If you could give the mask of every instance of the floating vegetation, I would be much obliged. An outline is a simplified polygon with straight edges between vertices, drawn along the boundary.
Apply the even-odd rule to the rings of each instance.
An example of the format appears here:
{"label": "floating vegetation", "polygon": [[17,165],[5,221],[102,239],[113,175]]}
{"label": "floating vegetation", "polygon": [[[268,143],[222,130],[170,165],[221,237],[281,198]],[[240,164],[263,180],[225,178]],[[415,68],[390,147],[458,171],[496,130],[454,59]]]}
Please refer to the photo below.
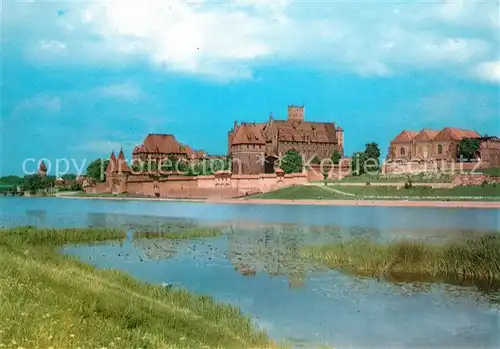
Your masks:
{"label": "floating vegetation", "polygon": [[209,227],[196,227],[178,231],[137,231],[133,233],[133,239],[173,239],[177,240],[186,239],[191,239],[208,238],[221,236],[222,232],[221,228]]}
{"label": "floating vegetation", "polygon": [[463,241],[452,241],[439,244],[432,244],[421,241],[407,240],[394,241],[386,244],[365,239],[356,239],[344,242],[327,245],[305,247],[301,252],[303,257],[319,261],[331,268],[339,268],[359,275],[388,276],[397,277],[402,275],[406,277],[413,275],[415,280],[420,277],[448,277],[465,280],[500,280],[500,233],[485,234],[478,238],[470,238]]}

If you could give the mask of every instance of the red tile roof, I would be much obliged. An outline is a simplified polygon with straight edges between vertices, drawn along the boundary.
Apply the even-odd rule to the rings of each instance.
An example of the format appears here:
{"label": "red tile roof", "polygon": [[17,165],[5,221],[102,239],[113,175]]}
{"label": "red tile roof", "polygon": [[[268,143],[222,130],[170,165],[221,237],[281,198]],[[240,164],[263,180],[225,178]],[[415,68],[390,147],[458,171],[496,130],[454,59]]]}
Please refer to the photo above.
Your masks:
{"label": "red tile roof", "polygon": [[297,122],[286,120],[273,120],[268,123],[243,123],[234,130],[231,144],[235,145],[240,144],[265,144],[267,140],[266,133],[269,128],[276,130],[279,141],[288,141],[322,143],[335,143],[336,139],[336,131],[334,123],[309,122],[305,121],[301,122]]}
{"label": "red tile roof", "polygon": [[439,134],[440,131],[431,129],[422,129],[414,138],[415,141],[424,142],[433,140],[437,134]]}
{"label": "red tile roof", "polygon": [[108,165],[105,172],[107,174],[105,175],[110,175],[116,168],[116,158],[113,150],[112,152],[109,161]]}
{"label": "red tile roof", "polygon": [[335,125],[332,123],[310,122],[303,121],[305,122],[296,123],[286,120],[288,121],[276,121],[278,130],[279,140],[286,141],[296,141],[305,142],[309,141],[315,143],[334,143],[336,140],[336,134]]}
{"label": "red tile roof", "polygon": [[140,153],[149,153],[172,154],[186,154],[186,150],[176,139],[174,135],[170,134],[148,134],[143,143],[143,145],[136,146],[134,149],[133,154]]}
{"label": "red tile roof", "polygon": [[453,140],[458,141],[464,138],[480,138],[481,136],[480,134],[475,131],[463,129],[456,128],[452,128],[448,127],[449,128],[445,128],[436,135],[433,140],[436,141],[451,141]]}
{"label": "red tile roof", "polygon": [[266,124],[260,123],[243,123],[234,130],[234,135],[232,141],[232,145],[243,144],[261,144],[259,145],[265,144],[265,139],[263,133],[263,129]]}
{"label": "red tile roof", "polygon": [[47,168],[44,162],[42,161],[39,166],[39,172],[47,172]]}
{"label": "red tile roof", "polygon": [[192,158],[196,157],[196,154],[194,150],[188,145],[186,145],[182,144],[181,146],[185,151],[188,157],[188,158]]}
{"label": "red tile roof", "polygon": [[127,163],[124,155],[122,150],[120,150],[120,152],[116,160],[116,168],[113,170],[120,173],[124,173],[131,172],[131,171]]}
{"label": "red tile roof", "polygon": [[418,132],[414,131],[403,130],[391,143],[408,143],[410,142],[417,136]]}

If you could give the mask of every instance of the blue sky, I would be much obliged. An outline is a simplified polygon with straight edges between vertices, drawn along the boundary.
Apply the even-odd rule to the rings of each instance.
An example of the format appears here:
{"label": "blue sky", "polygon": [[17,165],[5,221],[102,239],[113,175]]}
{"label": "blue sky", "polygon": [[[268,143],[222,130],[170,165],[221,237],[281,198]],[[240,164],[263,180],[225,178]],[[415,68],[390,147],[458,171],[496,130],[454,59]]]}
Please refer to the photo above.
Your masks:
{"label": "blue sky", "polygon": [[47,158],[53,163],[59,158],[75,159],[76,163],[108,155],[110,151],[122,147],[129,158],[133,146],[141,142],[147,133],[174,133],[180,141],[218,155],[227,151],[227,132],[235,121],[264,121],[272,113],[277,118],[285,118],[287,104],[305,104],[307,120],[336,122],[344,128],[346,154],[361,150],[366,142],[376,141],[384,154],[390,140],[403,129],[440,128],[446,126],[470,128],[482,133],[500,135],[500,48],[498,2],[437,1],[433,2],[396,2],[366,1],[362,3],[246,0],[236,1],[162,1],[54,2],[32,1],[23,3],[4,0],[2,17],[2,71],[1,175],[22,174],[23,160]]}

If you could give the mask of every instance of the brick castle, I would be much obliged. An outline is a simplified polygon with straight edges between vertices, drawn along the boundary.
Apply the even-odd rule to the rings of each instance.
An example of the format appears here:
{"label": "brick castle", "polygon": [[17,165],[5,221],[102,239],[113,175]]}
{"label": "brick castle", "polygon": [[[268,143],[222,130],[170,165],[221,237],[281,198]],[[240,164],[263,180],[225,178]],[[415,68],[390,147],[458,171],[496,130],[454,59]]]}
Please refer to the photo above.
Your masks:
{"label": "brick castle", "polygon": [[[142,144],[135,147],[132,154],[133,162],[153,162],[157,164],[168,159],[175,159],[194,164],[210,159],[232,158],[232,171],[218,170],[209,175],[186,175],[173,171],[161,174],[161,166],[136,173],[127,163],[123,150],[116,157],[113,151],[106,172],[106,182],[88,181],[85,186],[86,192],[103,193],[126,193],[144,196],[169,197],[235,197],[275,190],[286,186],[304,184],[311,180],[323,180],[324,168],[319,169],[319,165],[309,165],[302,173],[286,174],[279,167],[278,162],[289,150],[295,150],[307,161],[316,157],[321,160],[330,158],[333,152],[338,152],[342,159],[339,165],[331,166],[327,169],[329,177],[345,176],[349,173],[350,159],[344,157],[344,130],[334,122],[311,122],[305,120],[305,107],[292,105],[288,107],[288,115],[286,120],[275,119],[271,114],[266,122],[259,123],[235,122],[233,127],[228,133],[227,157],[211,156],[201,150],[194,150],[189,146],[180,142],[171,134],[148,134]],[[458,157],[458,149],[460,141],[465,138],[474,138],[480,140],[480,147],[476,155],[476,163],[480,163],[482,168],[500,166],[500,139],[496,137],[485,137],[474,131],[455,128],[445,128],[441,130],[424,129],[419,132],[404,130],[390,142],[387,160],[382,169],[383,173],[404,173],[434,170],[429,164],[439,163],[438,168],[457,170],[463,164]],[[467,164],[475,167],[474,161]]]}
{"label": "brick castle", "polygon": [[407,172],[421,172],[431,165],[438,164],[442,168],[453,167],[457,169],[464,164],[458,164],[461,160],[459,154],[459,142],[465,138],[471,138],[479,140],[480,146],[475,156],[475,160],[481,162],[481,168],[486,168],[500,166],[500,139],[497,137],[481,136],[477,131],[448,127],[441,130],[424,129],[419,132],[414,131],[404,130],[391,141],[388,152],[386,169],[390,169],[402,164],[407,170]]}
{"label": "brick castle", "polygon": [[228,154],[233,158],[233,172],[246,174],[275,173],[275,162],[290,150],[295,150],[307,159],[311,159],[317,156],[319,159],[330,158],[333,152],[337,151],[344,157],[344,130],[332,122],[313,122],[305,121],[305,106],[292,106],[288,107],[288,120],[275,120],[271,114],[268,121],[263,123],[234,123],[234,127],[228,132]]}

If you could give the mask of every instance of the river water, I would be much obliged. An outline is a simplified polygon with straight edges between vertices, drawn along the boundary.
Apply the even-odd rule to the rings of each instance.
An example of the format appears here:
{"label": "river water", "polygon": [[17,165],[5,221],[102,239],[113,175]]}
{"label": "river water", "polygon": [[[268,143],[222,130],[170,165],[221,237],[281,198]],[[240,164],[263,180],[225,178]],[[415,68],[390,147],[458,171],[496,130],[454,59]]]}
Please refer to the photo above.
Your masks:
{"label": "river water", "polygon": [[[383,241],[404,237],[430,240],[457,239],[485,232],[500,232],[500,214],[498,210],[431,208],[294,206],[266,205],[243,205],[171,202],[87,200],[54,198],[1,198],[0,203],[0,224],[4,226],[31,225],[53,227],[73,227],[96,226],[120,227],[130,232],[125,242],[93,246],[69,246],[63,250],[99,267],[124,270],[139,279],[153,283],[170,283],[239,307],[273,338],[307,348],[317,344],[326,344],[338,348],[500,348],[500,305],[495,303],[499,292],[480,286],[463,286],[446,283],[394,282],[352,276],[305,262],[297,256],[302,246],[349,239],[355,237],[366,237]],[[131,232],[135,230],[157,231],[172,230],[193,226],[217,226],[224,232],[221,237],[185,241],[134,239]]]}

